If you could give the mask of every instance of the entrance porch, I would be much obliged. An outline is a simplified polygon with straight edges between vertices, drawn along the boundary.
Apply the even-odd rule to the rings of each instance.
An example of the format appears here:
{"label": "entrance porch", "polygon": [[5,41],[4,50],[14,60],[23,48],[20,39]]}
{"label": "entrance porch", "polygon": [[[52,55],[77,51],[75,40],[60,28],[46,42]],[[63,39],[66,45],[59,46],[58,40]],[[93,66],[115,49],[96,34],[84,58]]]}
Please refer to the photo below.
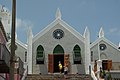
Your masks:
{"label": "entrance porch", "polygon": [[[70,66],[69,63],[70,63],[69,60],[69,54],[48,54],[48,72],[53,73],[59,73],[59,69],[58,65],[59,63],[57,62],[61,61],[62,66],[66,65],[64,64],[68,64],[68,66]],[[62,70],[63,73],[64,69],[64,66]]]}

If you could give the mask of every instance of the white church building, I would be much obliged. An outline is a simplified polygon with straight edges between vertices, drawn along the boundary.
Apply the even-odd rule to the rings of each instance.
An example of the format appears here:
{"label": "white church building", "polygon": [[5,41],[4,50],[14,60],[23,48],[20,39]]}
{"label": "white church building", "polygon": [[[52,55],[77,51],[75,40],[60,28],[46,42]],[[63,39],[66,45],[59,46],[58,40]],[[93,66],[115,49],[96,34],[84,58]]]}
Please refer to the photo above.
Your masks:
{"label": "white church building", "polygon": [[56,19],[44,29],[36,35],[33,38],[32,33],[32,31],[31,30],[27,31],[29,32],[28,39],[28,59],[28,73],[32,74],[36,74],[43,73],[41,74],[54,73],[59,72],[58,63],[60,60],[63,66],[66,64],[69,66],[69,72],[72,73],[83,73],[81,74],[89,73],[89,66],[91,61],[90,60],[90,44],[89,32],[87,28],[86,28],[85,32],[83,36],[80,34],[74,29],[69,25],[61,19],[61,13],[59,9],[58,9],[56,13]]}
{"label": "white church building", "polygon": [[[105,70],[111,69],[109,70],[113,71],[111,70],[120,70],[120,51],[119,46],[116,45],[109,40],[104,36],[104,32],[102,28],[100,29],[98,39],[91,43],[90,38],[90,33],[88,28],[86,27],[83,35],[81,34],[76,30],[68,24],[63,20],[62,21],[62,16],[60,11],[61,10],[57,9],[55,20],[34,36],[33,36],[31,27],[28,30],[28,32],[27,37],[28,35],[27,41],[27,45],[26,45],[22,43],[16,38],[16,46],[17,44],[16,55],[17,55],[24,61],[22,62],[26,62],[28,66],[28,74],[40,74],[57,73],[59,72],[58,63],[60,60],[63,66],[66,64],[67,64],[69,69],[69,73],[74,74],[78,73],[79,74],[89,74],[90,70],[90,65],[94,71],[95,72],[97,71],[99,67],[101,67]],[[100,65],[97,65],[98,60],[102,61]],[[8,43],[8,46],[10,46],[10,43]]]}

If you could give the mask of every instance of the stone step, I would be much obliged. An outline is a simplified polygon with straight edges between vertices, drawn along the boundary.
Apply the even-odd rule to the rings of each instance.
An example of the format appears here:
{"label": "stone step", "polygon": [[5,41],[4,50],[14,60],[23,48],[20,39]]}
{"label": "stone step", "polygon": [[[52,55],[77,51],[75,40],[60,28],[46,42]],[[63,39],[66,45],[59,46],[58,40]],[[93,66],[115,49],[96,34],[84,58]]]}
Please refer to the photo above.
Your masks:
{"label": "stone step", "polygon": [[69,74],[65,76],[66,75],[60,74],[46,74],[42,75],[38,74],[31,74],[27,75],[27,76],[26,80],[91,80],[91,76],[90,75],[82,74]]}

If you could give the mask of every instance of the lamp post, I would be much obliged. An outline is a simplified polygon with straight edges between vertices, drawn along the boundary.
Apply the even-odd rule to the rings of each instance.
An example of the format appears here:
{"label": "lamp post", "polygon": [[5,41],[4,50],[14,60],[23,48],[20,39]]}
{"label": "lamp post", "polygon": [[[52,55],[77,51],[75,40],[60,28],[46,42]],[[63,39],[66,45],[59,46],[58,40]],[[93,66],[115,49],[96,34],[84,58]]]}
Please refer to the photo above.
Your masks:
{"label": "lamp post", "polygon": [[15,57],[15,31],[16,27],[15,29],[16,23],[16,0],[12,0],[12,24],[11,37],[11,50],[10,63],[10,80],[14,80],[14,67],[15,63],[14,65]]}

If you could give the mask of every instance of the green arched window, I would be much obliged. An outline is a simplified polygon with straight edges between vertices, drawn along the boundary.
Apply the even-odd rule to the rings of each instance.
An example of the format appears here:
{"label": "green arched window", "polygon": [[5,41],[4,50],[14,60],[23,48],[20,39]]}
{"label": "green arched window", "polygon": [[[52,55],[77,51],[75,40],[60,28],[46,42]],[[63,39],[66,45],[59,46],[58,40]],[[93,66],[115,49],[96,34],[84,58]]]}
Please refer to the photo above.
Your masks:
{"label": "green arched window", "polygon": [[37,48],[36,61],[37,64],[43,64],[44,62],[44,49],[40,44]]}
{"label": "green arched window", "polygon": [[53,53],[55,54],[59,54],[64,53],[64,49],[61,47],[63,46],[57,45],[54,49]]}
{"label": "green arched window", "polygon": [[74,64],[81,64],[81,47],[80,49],[79,45],[75,45],[74,50],[73,48],[73,52],[74,56],[73,55],[74,59]]}

